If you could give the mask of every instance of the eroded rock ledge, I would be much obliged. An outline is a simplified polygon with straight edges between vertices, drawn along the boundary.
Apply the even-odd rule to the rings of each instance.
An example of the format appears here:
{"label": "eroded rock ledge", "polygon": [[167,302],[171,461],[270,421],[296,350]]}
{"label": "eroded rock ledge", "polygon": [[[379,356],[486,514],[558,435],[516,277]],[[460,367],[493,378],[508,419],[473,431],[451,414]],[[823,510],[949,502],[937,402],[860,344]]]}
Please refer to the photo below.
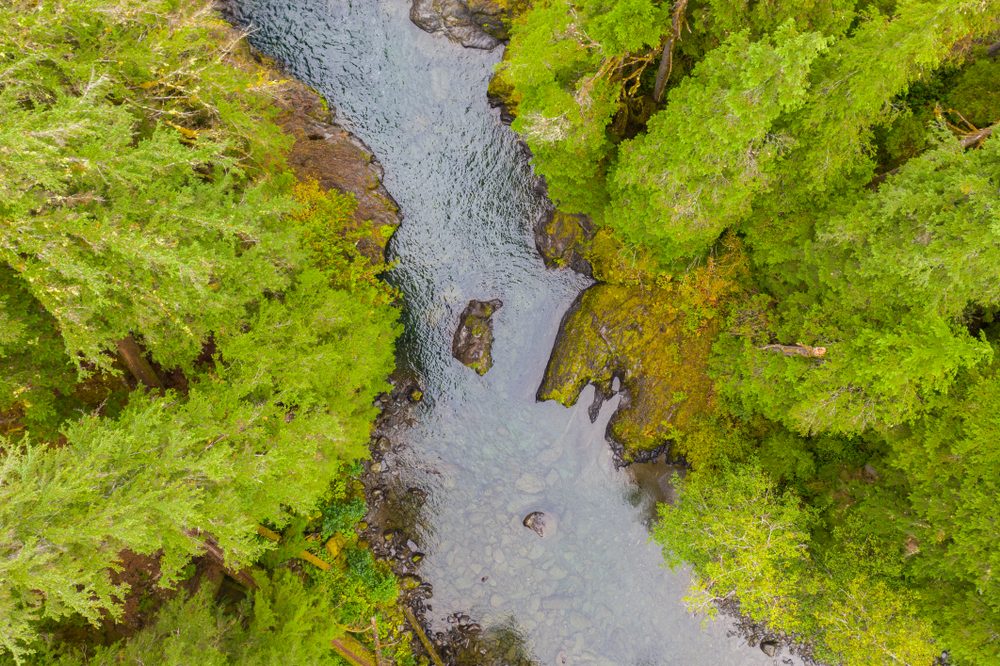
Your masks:
{"label": "eroded rock ledge", "polygon": [[353,194],[358,204],[355,211],[356,229],[364,231],[366,235],[357,243],[358,250],[375,265],[383,265],[385,261],[385,247],[391,231],[398,227],[401,220],[397,204],[382,184],[383,170],[370,149],[360,140],[337,123],[334,112],[316,92],[301,82],[290,80],[283,84],[276,101],[282,111],[276,120],[284,131],[295,139],[288,158],[288,163],[300,180],[315,180],[323,190],[335,189]]}

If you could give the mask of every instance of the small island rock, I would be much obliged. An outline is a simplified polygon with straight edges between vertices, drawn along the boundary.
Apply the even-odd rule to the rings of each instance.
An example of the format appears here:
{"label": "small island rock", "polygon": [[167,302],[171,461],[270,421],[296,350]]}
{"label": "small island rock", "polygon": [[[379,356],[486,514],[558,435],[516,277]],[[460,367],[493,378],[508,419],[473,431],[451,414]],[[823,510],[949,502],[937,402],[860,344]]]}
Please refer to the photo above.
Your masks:
{"label": "small island rock", "polygon": [[491,352],[493,340],[492,315],[503,305],[499,299],[487,301],[471,300],[460,317],[459,325],[454,335],[452,346],[452,353],[455,358],[481,375],[489,371],[493,364]]}

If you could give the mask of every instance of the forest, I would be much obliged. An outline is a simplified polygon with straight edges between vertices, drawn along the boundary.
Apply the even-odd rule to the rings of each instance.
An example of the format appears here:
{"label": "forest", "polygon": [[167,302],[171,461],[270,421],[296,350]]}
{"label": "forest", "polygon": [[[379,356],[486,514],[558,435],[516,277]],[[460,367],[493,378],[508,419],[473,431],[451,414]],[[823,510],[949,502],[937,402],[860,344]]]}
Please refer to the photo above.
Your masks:
{"label": "forest", "polygon": [[989,0],[825,0],[780,2],[733,0],[540,0],[513,21],[511,42],[490,91],[506,104],[564,218],[590,218],[598,230],[589,234],[557,217],[551,229],[567,235],[590,260],[599,283],[568,322],[542,394],[571,404],[587,381],[607,384],[619,374],[632,394],[630,407],[612,423],[612,433],[635,453],[670,442],[672,454],[689,464],[676,505],[662,505],[655,535],[670,565],[692,564],[697,574],[687,602],[701,613],[731,607],[787,636],[806,638],[820,661],[847,664],[993,664],[1000,661],[1000,590],[996,541],[1000,485],[1000,382],[996,357],[1000,265],[1000,85],[1000,4]]}
{"label": "forest", "polygon": [[358,250],[360,239],[388,235],[355,219],[356,198],[295,175],[287,160],[294,139],[277,123],[287,85],[275,70],[252,58],[245,41],[204,0],[15,0],[0,6],[0,381],[0,661],[21,664],[191,664],[218,664],[337,663],[330,642],[358,630],[368,642],[380,631],[395,664],[414,663],[407,641],[388,634],[399,625],[396,580],[359,540],[356,528],[365,511],[357,474],[368,443],[376,394],[386,390],[398,328],[394,291],[377,277],[385,265]]}
{"label": "forest", "polygon": [[[652,534],[668,566],[694,569],[687,604],[697,614],[736,612],[801,646],[821,664],[1000,664],[1000,551],[995,547],[1000,490],[1000,182],[1000,0],[501,0],[510,40],[489,91],[506,106],[557,211],[547,226],[586,259],[596,281],[565,321],[538,397],[572,404],[588,382],[607,389],[620,378],[631,400],[612,420],[608,433],[635,459],[663,447],[684,467],[675,504],[661,504]],[[379,664],[428,664],[411,642],[398,601],[402,584],[361,538],[366,508],[360,476],[380,395],[389,390],[400,323],[398,292],[385,281],[385,246],[395,227],[365,218],[354,194],[325,186],[291,163],[296,137],[288,124],[293,86],[204,0],[7,0],[0,13],[0,664],[211,664],[341,664],[338,651],[374,651]]]}

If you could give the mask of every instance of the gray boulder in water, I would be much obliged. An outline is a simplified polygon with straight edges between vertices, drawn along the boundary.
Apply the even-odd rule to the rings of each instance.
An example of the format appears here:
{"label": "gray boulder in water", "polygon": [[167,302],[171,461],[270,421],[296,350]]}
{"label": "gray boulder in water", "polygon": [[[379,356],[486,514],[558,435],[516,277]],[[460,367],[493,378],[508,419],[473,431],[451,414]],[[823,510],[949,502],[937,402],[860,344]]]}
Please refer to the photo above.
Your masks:
{"label": "gray boulder in water", "polygon": [[502,9],[494,0],[413,0],[410,13],[411,21],[425,31],[434,34],[442,34],[466,47],[482,49],[492,49],[506,39],[506,30],[501,19]]}

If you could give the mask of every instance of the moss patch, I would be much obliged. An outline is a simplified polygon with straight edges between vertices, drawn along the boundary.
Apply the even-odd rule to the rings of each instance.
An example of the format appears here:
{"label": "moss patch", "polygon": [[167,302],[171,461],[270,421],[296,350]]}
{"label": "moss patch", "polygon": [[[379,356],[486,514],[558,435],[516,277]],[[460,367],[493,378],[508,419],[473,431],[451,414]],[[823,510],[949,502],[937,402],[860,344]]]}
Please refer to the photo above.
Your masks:
{"label": "moss patch", "polygon": [[502,107],[505,120],[510,121],[517,116],[518,106],[522,96],[516,92],[513,86],[502,73],[507,62],[505,53],[504,59],[497,66],[497,70],[490,80],[487,90],[487,95],[493,105]]}
{"label": "moss patch", "polygon": [[592,267],[585,257],[594,235],[593,223],[585,216],[565,213],[560,211],[553,211],[536,229],[535,239],[537,248],[547,267],[569,267],[578,272],[587,275],[592,275]]}

